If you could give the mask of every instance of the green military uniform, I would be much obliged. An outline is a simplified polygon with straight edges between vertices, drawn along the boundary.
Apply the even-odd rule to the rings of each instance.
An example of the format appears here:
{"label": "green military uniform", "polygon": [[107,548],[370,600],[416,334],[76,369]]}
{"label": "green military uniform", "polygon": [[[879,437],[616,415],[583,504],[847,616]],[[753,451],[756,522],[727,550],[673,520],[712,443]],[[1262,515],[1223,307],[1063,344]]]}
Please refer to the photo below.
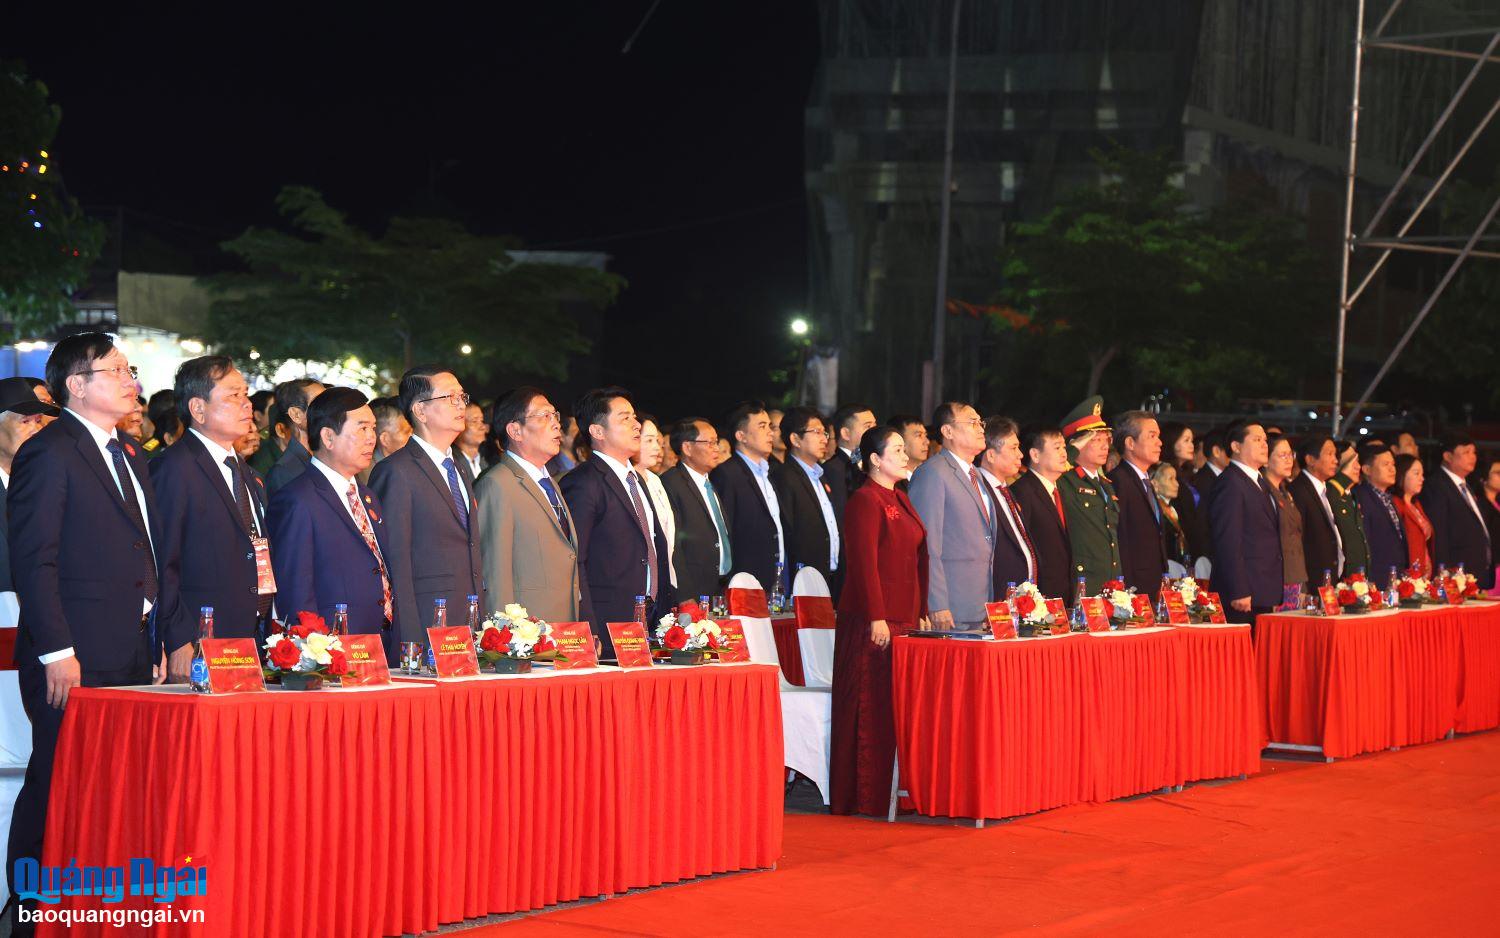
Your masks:
{"label": "green military uniform", "polygon": [[1345,575],[1360,568],[1367,568],[1370,561],[1370,551],[1363,527],[1362,517],[1355,496],[1350,490],[1351,480],[1341,474],[1337,474],[1327,482],[1326,491],[1341,540],[1345,564]]}
{"label": "green military uniform", "polygon": [[[1091,477],[1076,465],[1056,481],[1063,506],[1072,553],[1074,577],[1085,577],[1088,595],[1098,595],[1106,581],[1123,577],[1118,542],[1119,505],[1111,484],[1101,470],[1097,477]],[[1070,454],[1076,458],[1076,451],[1071,445],[1074,439],[1094,431],[1106,431],[1110,429],[1102,418],[1102,398],[1095,396],[1085,401],[1064,419],[1063,436],[1069,443]],[[1074,597],[1064,597],[1071,603]]]}

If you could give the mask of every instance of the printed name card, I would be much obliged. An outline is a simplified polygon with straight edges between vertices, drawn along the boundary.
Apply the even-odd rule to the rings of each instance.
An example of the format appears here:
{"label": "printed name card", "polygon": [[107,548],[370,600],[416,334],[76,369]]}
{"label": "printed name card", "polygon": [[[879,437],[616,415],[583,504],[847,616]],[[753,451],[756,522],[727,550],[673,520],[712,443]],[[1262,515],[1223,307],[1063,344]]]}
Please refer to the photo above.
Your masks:
{"label": "printed name card", "polygon": [[552,637],[558,648],[560,655],[554,662],[554,670],[591,669],[597,667],[598,661],[595,643],[595,637],[588,622],[569,622],[567,623],[554,623]]}
{"label": "printed name card", "polygon": [[1338,600],[1337,589],[1332,586],[1321,586],[1318,591],[1321,604],[1324,615],[1332,616],[1340,614],[1342,610]]}
{"label": "printed name card", "polygon": [[1090,632],[1109,631],[1109,617],[1108,610],[1105,600],[1101,597],[1087,597],[1082,601],[1087,627]]}
{"label": "printed name card", "polygon": [[265,690],[262,668],[257,652],[255,638],[218,639],[206,638],[201,641],[204,658],[208,668],[208,680],[211,693],[255,692]]}
{"label": "printed name card", "polygon": [[754,618],[769,618],[770,614],[764,590],[735,588],[726,590],[726,596],[729,612],[733,615]]}
{"label": "printed name card", "polygon": [[437,676],[444,677],[474,676],[479,673],[477,657],[472,634],[466,625],[427,629]]}
{"label": "printed name card", "polygon": [[750,656],[746,642],[742,624],[738,619],[730,619],[718,620],[724,646],[718,653],[718,662],[728,663],[750,661]]}
{"label": "printed name card", "polygon": [[622,668],[632,668],[651,667],[652,657],[644,626],[638,622],[607,623],[607,625],[615,651],[618,666]]}
{"label": "printed name card", "polygon": [[1155,612],[1149,596],[1144,594],[1135,594],[1131,601],[1133,615],[1143,619],[1142,627],[1152,627],[1156,626]]}
{"label": "printed name card", "polygon": [[1015,625],[1008,601],[985,603],[986,618],[992,633],[996,639],[1007,639],[1016,637]]}
{"label": "printed name card", "polygon": [[1064,602],[1061,598],[1047,598],[1046,607],[1053,620],[1049,632],[1054,635],[1067,634],[1070,630],[1070,624]]}
{"label": "printed name card", "polygon": [[1205,592],[1204,595],[1213,606],[1214,610],[1209,617],[1209,621],[1214,624],[1227,624],[1226,613],[1222,602],[1220,596],[1217,592]]}
{"label": "printed name card", "polygon": [[351,672],[341,680],[344,687],[384,685],[392,682],[381,636],[373,634],[345,635],[341,639]]}
{"label": "printed name card", "polygon": [[1190,616],[1180,590],[1162,590],[1161,593],[1166,605],[1168,613],[1168,624],[1175,625],[1183,625],[1190,624]]}

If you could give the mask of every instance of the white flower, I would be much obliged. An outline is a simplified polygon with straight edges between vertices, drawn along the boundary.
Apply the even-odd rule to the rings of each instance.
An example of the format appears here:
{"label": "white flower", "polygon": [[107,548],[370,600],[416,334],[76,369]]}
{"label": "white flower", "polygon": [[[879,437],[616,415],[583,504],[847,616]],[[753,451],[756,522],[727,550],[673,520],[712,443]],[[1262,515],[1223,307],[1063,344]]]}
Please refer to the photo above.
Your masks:
{"label": "white flower", "polygon": [[528,618],[529,614],[527,610],[522,606],[516,603],[509,603],[504,607],[503,614],[505,617],[513,621]]}
{"label": "white flower", "polygon": [[513,621],[511,629],[513,647],[520,643],[529,648],[536,643],[541,634],[540,626],[536,623],[527,620]]}
{"label": "white flower", "polygon": [[1106,594],[1107,600],[1116,612],[1123,616],[1131,616],[1134,612],[1132,604],[1133,600],[1133,594],[1127,591],[1119,590],[1113,590]]}
{"label": "white flower", "polygon": [[1190,577],[1185,577],[1178,581],[1177,587],[1181,594],[1186,605],[1193,605],[1194,601],[1199,590],[1199,586],[1194,578]]}
{"label": "white flower", "polygon": [[331,662],[330,649],[337,648],[337,640],[326,634],[314,632],[309,634],[302,642],[303,655],[305,659],[310,659],[318,665],[327,665]]}
{"label": "white flower", "polygon": [[1353,590],[1358,597],[1364,598],[1369,594],[1370,588],[1367,581],[1357,581],[1352,584]]}

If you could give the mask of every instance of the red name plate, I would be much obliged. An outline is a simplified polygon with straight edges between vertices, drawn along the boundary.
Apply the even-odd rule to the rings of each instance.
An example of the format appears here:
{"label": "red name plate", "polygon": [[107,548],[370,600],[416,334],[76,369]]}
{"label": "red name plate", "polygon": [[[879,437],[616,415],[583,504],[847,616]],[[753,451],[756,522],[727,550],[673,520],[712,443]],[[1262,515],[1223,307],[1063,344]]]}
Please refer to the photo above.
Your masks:
{"label": "red name plate", "polygon": [[744,634],[742,623],[736,619],[717,620],[722,634],[723,647],[718,653],[718,662],[738,662],[749,661],[750,657]]}
{"label": "red name plate", "polygon": [[343,686],[362,686],[383,685],[391,683],[390,674],[381,636],[373,634],[345,635],[341,639],[351,672],[342,679]]}
{"label": "red name plate", "polygon": [[1342,611],[1338,598],[1337,589],[1332,586],[1321,586],[1318,591],[1324,614],[1329,616],[1338,615]]}
{"label": "red name plate", "polygon": [[1143,627],[1152,627],[1156,625],[1154,609],[1149,596],[1142,594],[1137,594],[1132,597],[1132,611],[1134,615],[1144,620]]}
{"label": "red name plate", "polygon": [[1109,616],[1106,601],[1100,597],[1088,597],[1083,600],[1083,605],[1087,627],[1090,632],[1109,631]]}
{"label": "red name plate", "polygon": [[472,635],[467,626],[446,626],[448,627],[426,629],[433,652],[438,677],[474,676],[479,673],[477,658]]}
{"label": "red name plate", "polygon": [[729,610],[732,615],[754,618],[769,618],[770,614],[765,593],[762,589],[727,589],[726,593]]}
{"label": "red name plate", "polygon": [[640,622],[607,623],[607,625],[615,651],[618,666],[622,668],[636,668],[652,666],[651,652],[644,627]]}
{"label": "red name plate", "polygon": [[1218,593],[1214,592],[1205,592],[1204,595],[1214,608],[1214,612],[1210,613],[1209,622],[1216,624],[1227,624],[1225,609]]}
{"label": "red name plate", "polygon": [[554,662],[554,670],[589,669],[597,667],[598,663],[595,637],[588,622],[570,622],[568,623],[554,623],[552,637],[558,648],[560,655]]}
{"label": "red name plate", "polygon": [[1190,624],[1190,616],[1180,590],[1162,590],[1162,594],[1168,611],[1168,625]]}
{"label": "red name plate", "polygon": [[1070,630],[1070,625],[1064,603],[1061,598],[1047,598],[1046,607],[1053,620],[1050,627],[1050,633],[1054,635],[1067,634]]}
{"label": "red name plate", "polygon": [[221,639],[208,638],[201,641],[202,650],[207,667],[210,693],[252,692],[265,690],[261,663],[256,651],[256,642],[253,638]]}
{"label": "red name plate", "polygon": [[992,633],[996,639],[1007,639],[1016,637],[1015,627],[1008,601],[985,603],[986,617]]}

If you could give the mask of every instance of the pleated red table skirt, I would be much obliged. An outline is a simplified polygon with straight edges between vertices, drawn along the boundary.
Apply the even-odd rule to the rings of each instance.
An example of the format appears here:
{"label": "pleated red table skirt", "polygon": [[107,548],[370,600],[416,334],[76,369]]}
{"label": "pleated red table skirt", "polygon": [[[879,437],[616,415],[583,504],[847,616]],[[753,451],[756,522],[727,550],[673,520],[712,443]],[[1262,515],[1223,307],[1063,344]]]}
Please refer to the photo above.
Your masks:
{"label": "pleated red table skirt", "polygon": [[[208,897],[181,899],[169,909],[204,909],[203,925],[155,925],[152,934],[373,936],[421,933],[460,919],[541,908],[550,904],[721,872],[774,866],[780,853],[782,825],[782,750],[777,671],[763,665],[727,665],[398,685],[390,689],[200,697],[160,692],[79,689],[70,701],[57,753],[46,846],[47,863],[118,864],[135,857],[208,866]],[[98,899],[65,899],[61,908],[101,908]],[[75,925],[67,934],[95,931]]]}
{"label": "pleated red table skirt", "polygon": [[1500,604],[1474,604],[1374,613],[1358,616],[1312,617],[1301,615],[1263,615],[1257,622],[1257,658],[1267,737],[1273,742],[1318,747],[1326,756],[1338,758],[1441,739],[1452,730],[1473,731],[1500,726]]}
{"label": "pleated red table skirt", "polygon": [[919,813],[937,816],[998,818],[1026,814],[1073,803],[1105,801],[1206,777],[1222,777],[1259,771],[1259,736],[1253,690],[1248,628],[1218,631],[1169,629],[991,642],[901,638],[894,643],[893,686],[902,783]]}

